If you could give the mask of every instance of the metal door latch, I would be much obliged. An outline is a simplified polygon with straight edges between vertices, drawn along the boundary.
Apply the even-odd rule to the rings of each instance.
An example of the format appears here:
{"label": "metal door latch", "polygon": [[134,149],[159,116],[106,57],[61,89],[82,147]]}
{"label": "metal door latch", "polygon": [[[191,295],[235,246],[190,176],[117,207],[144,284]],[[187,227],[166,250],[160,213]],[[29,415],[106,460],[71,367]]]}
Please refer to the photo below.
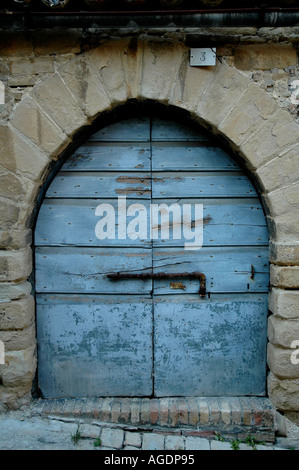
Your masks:
{"label": "metal door latch", "polygon": [[107,278],[114,280],[127,279],[139,279],[143,280],[152,279],[166,279],[183,277],[186,278],[195,278],[199,279],[200,283],[199,293],[201,297],[206,297],[206,277],[202,272],[196,272],[187,273],[189,272],[181,273],[167,273],[163,272],[153,273],[142,273],[138,274],[130,273],[115,273],[107,275]]}

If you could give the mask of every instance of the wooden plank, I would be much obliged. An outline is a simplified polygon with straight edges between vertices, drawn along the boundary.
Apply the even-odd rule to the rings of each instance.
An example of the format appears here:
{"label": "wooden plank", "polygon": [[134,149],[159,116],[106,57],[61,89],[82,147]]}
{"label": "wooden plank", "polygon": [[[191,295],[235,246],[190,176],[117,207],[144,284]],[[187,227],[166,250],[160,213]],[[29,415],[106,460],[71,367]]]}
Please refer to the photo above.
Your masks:
{"label": "wooden plank", "polygon": [[39,341],[38,355],[39,367],[39,388],[45,398],[59,398],[113,396],[149,396],[152,392],[152,302],[144,297],[128,297],[89,296],[85,295],[77,297],[64,295],[37,295],[37,330]]}
{"label": "wooden plank", "polygon": [[217,147],[204,145],[186,143],[179,145],[179,143],[174,144],[169,143],[165,144],[153,144],[152,149],[152,167],[153,171],[228,171],[239,171],[240,169],[234,159],[221,149]]}
{"label": "wooden plank", "polygon": [[151,167],[151,159],[150,148],[148,145],[123,143],[121,144],[111,143],[110,145],[107,143],[87,143],[79,148],[66,162],[61,170],[66,171],[139,171],[150,171]]}
{"label": "wooden plank", "polygon": [[[127,212],[132,205],[142,204],[146,213],[147,227],[147,238],[132,240],[129,236],[124,240],[118,238],[118,199],[46,199],[42,205],[39,214],[35,231],[35,246],[65,246],[69,245],[86,246],[142,246],[151,245],[149,228],[150,224],[150,201],[138,199],[126,201]],[[191,219],[191,230],[194,231],[195,221],[194,204],[203,204],[203,212],[204,216],[203,225],[204,246],[233,245],[268,245],[268,233],[265,219],[262,208],[258,199],[224,199],[220,201],[216,199],[203,200],[199,199],[167,199],[162,202],[169,207],[169,239],[161,238],[161,216],[158,221],[158,240],[153,240],[154,246],[183,246],[188,241],[185,236],[182,220],[183,204],[190,204],[192,208]],[[96,208],[102,204],[108,204],[112,206],[115,212],[116,224],[116,239],[99,240],[95,234],[96,223],[103,218],[95,216]],[[179,204],[181,209],[179,221],[173,220],[173,214],[171,210],[172,204]],[[173,222],[181,227],[181,239],[177,240],[173,238]],[[131,216],[127,216],[127,224],[131,223],[141,212]],[[162,200],[151,200],[152,204],[160,205]]]}
{"label": "wooden plank", "polygon": [[91,142],[97,141],[98,142],[104,141],[113,142],[117,142],[121,141],[128,142],[132,142],[136,141],[143,142],[150,142],[150,117],[141,117],[139,118],[132,118],[119,121],[108,126],[93,134],[88,140]]}
{"label": "wooden plank", "polygon": [[158,141],[208,141],[207,137],[204,132],[183,124],[173,121],[154,117],[152,121],[152,134],[151,139],[153,142]]}
{"label": "wooden plank", "polygon": [[[162,219],[160,213],[158,221],[158,240],[153,240],[154,246],[184,246],[188,241],[185,235],[183,224],[184,205],[191,205],[191,221],[186,225],[190,229],[185,233],[188,234],[190,230],[194,233],[196,224],[200,226],[201,219],[198,221],[195,216],[195,205],[203,205],[203,246],[258,245],[268,245],[268,232],[264,214],[261,204],[257,198],[225,199],[192,199],[183,198],[179,199],[153,199],[150,203],[155,204],[159,207],[164,203],[169,209],[169,238],[162,237]],[[174,239],[174,223],[177,232],[179,226],[181,228],[181,238],[178,240]],[[176,206],[171,205],[180,205],[181,210],[179,219],[176,219],[174,215]],[[165,221],[166,228],[168,219],[164,215],[166,222]],[[154,224],[152,228],[157,228]]]}
{"label": "wooden plank", "polygon": [[[138,247],[147,246],[151,247],[151,241],[149,237],[144,239],[142,238],[132,239],[129,235],[124,239],[120,239],[119,226],[119,201],[115,199],[46,199],[42,205],[39,213],[35,231],[35,246],[113,246],[124,247],[129,246]],[[115,240],[110,238],[100,239],[95,235],[96,224],[105,218],[107,213],[103,213],[103,217],[96,216],[96,209],[103,204],[109,204],[115,210]],[[150,201],[146,200],[130,199],[127,205],[128,209],[131,205],[140,204],[145,208],[147,222],[146,227],[149,227],[150,219]],[[138,216],[139,212],[132,216],[126,215],[127,223],[123,224],[127,227],[127,234],[133,220]],[[139,231],[138,225],[135,230]]]}
{"label": "wooden plank", "polygon": [[166,173],[153,172],[152,195],[153,198],[188,197],[188,198],[195,197],[213,198],[214,197],[254,197],[256,193],[255,189],[247,176],[240,172],[194,172],[190,173],[186,172]]}
{"label": "wooden plank", "polygon": [[[207,292],[219,293],[234,292],[242,292],[246,293],[253,292],[268,292],[269,278],[268,253],[268,247],[214,247],[210,248],[203,248],[197,251],[189,251],[177,248],[154,248],[153,253],[153,262],[154,272],[163,272],[172,273],[200,271],[206,275],[206,280]],[[198,293],[199,289],[199,281],[196,279],[192,280],[175,278],[171,280],[154,280],[154,291],[156,295],[170,294],[174,293],[171,283],[176,282],[183,282],[184,287],[175,293]],[[254,277],[252,280],[252,266],[254,266]]]}
{"label": "wooden plank", "polygon": [[151,272],[152,266],[152,255],[150,249],[127,248],[101,249],[74,247],[37,247],[35,260],[36,278],[36,292],[40,293],[44,292],[57,293],[94,293],[117,294],[148,294],[152,289],[152,280],[145,281],[137,280],[133,282],[130,280],[114,281],[107,278],[107,274],[115,272]]}
{"label": "wooden plank", "polygon": [[165,298],[156,298],[154,305],[154,346],[155,396],[224,396],[265,395],[266,378],[267,306],[267,294],[259,295],[215,296],[205,300],[190,296],[173,296]]}
{"label": "wooden plank", "polygon": [[48,190],[46,196],[52,198],[77,198],[91,198],[93,197],[110,198],[122,196],[137,198],[151,198],[151,183],[150,174],[146,173],[142,174],[138,173],[132,173],[96,172],[63,172],[61,171],[53,181]]}

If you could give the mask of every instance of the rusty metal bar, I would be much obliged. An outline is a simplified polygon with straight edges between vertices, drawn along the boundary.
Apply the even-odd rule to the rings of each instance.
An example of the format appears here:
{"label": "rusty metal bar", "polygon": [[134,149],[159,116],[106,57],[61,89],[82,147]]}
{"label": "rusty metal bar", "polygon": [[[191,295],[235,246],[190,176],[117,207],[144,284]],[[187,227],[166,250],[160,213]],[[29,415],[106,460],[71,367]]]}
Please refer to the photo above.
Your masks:
{"label": "rusty metal bar", "polygon": [[182,277],[189,278],[195,278],[200,280],[200,286],[199,293],[201,297],[205,297],[206,293],[206,277],[203,273],[195,271],[190,273],[186,272],[182,273],[167,273],[163,272],[153,273],[115,273],[107,275],[107,278],[114,280],[129,279],[138,279],[142,280],[153,279],[166,279]]}

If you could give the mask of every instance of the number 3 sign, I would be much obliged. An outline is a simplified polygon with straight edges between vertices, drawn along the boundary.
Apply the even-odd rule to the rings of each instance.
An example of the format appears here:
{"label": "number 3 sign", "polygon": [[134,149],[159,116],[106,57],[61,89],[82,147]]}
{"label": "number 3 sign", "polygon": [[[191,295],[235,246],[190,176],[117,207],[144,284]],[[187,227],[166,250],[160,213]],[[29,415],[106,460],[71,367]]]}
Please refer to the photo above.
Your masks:
{"label": "number 3 sign", "polygon": [[190,60],[190,65],[193,66],[215,66],[216,64],[216,49],[214,48],[193,48],[191,49]]}

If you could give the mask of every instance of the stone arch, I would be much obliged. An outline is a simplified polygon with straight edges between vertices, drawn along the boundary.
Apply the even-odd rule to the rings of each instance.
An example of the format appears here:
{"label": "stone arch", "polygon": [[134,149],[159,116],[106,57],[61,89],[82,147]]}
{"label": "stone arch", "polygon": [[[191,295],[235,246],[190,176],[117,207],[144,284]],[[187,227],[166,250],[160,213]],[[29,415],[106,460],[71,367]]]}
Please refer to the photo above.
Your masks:
{"label": "stone arch", "polygon": [[[239,155],[258,184],[267,209],[271,239],[270,261],[272,290],[269,303],[274,314],[270,319],[269,336],[269,364],[271,372],[269,382],[274,403],[283,410],[292,405],[282,403],[278,390],[289,380],[290,387],[299,374],[287,361],[289,350],[287,341],[281,332],[281,318],[290,318],[299,335],[299,324],[295,320],[294,294],[298,300],[297,291],[283,291],[284,288],[299,288],[299,248],[298,239],[299,213],[296,199],[298,166],[299,127],[288,112],[284,110],[264,91],[233,67],[218,61],[216,67],[197,68],[189,66],[189,49],[183,44],[152,39],[125,38],[102,45],[78,56],[61,66],[56,72],[37,85],[23,99],[17,107],[9,125],[1,128],[1,137],[4,143],[4,155],[2,165],[5,169],[8,181],[3,197],[8,197],[7,207],[3,216],[2,244],[6,249],[2,251],[0,261],[4,267],[1,279],[6,285],[7,311],[11,302],[24,302],[22,308],[31,312],[26,316],[32,318],[33,305],[28,279],[32,270],[30,239],[34,211],[41,187],[55,162],[80,139],[80,133],[101,117],[131,100],[142,101],[150,100],[185,110],[196,121],[227,142],[231,149]],[[6,388],[4,396],[17,398],[29,393],[35,368],[34,353],[34,329],[28,320],[23,325],[22,354],[12,348],[10,365],[4,369],[2,381]],[[16,374],[13,369],[14,361],[20,365]],[[284,315],[282,305],[288,305],[288,314]],[[299,410],[299,395],[295,404]]]}

